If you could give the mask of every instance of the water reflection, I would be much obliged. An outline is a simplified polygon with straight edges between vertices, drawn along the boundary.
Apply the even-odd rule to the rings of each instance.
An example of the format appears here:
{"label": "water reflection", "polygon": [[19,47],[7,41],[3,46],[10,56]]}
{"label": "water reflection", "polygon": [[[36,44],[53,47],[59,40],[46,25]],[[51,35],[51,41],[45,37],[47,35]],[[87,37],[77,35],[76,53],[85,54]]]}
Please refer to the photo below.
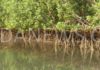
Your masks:
{"label": "water reflection", "polygon": [[70,52],[70,55],[67,55],[63,56],[63,52],[62,52],[59,50],[57,55],[54,54],[54,49],[52,48],[47,49],[43,50],[42,50],[38,48],[35,48],[38,46],[40,45],[34,45],[37,46],[33,48],[30,48],[30,46],[26,48],[24,47],[25,48],[21,47],[25,45],[17,44],[19,43],[12,45],[10,45],[9,49],[7,45],[3,45],[2,43],[2,47],[6,47],[8,48],[4,48],[0,49],[0,70],[99,70],[100,68],[99,66],[100,64],[99,60],[98,60],[94,58],[92,59],[91,63],[90,63],[88,58],[84,59],[83,59],[79,53],[81,53],[77,50],[79,49],[75,49],[75,51],[76,51],[78,52],[74,52],[73,57]]}

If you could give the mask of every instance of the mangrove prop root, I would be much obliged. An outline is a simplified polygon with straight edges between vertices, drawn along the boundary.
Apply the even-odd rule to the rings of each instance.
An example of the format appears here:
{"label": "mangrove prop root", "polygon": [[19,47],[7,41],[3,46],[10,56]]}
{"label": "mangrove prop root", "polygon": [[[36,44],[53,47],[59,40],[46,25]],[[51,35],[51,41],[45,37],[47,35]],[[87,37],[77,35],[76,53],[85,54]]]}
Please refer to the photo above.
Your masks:
{"label": "mangrove prop root", "polygon": [[[75,49],[75,48],[79,48],[80,50],[81,56],[84,58],[86,58],[88,53],[90,53],[90,62],[92,59],[94,54],[98,55],[99,58],[100,54],[100,31],[99,33],[97,29],[97,32],[96,29],[93,33],[92,30],[83,31],[81,30],[74,32],[76,31],[66,31],[50,30],[33,30],[24,32],[20,32],[16,30],[12,30],[0,29],[0,42],[2,43],[7,42],[11,43],[9,42],[18,42],[21,38],[21,41],[23,41],[25,45],[30,45],[28,44],[33,45],[36,41],[38,45],[39,44],[40,44],[41,48],[40,46],[41,49],[45,49],[45,43],[50,42],[50,41],[53,42],[54,45],[55,43],[54,48],[55,54],[56,56],[59,50],[58,47],[59,45],[63,47],[63,50],[62,51],[64,55],[62,56],[64,57],[67,55],[65,54],[70,54],[69,52],[73,53],[71,54],[74,55]],[[40,41],[42,43],[39,43]],[[97,54],[95,53],[99,53]]]}

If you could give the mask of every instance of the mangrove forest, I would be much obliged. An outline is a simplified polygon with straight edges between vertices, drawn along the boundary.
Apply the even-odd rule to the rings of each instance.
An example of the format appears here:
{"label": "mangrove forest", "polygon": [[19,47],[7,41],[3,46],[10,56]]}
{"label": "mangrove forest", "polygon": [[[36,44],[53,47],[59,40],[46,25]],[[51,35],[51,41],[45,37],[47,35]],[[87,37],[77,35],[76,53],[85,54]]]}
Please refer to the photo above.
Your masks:
{"label": "mangrove forest", "polygon": [[100,70],[100,19],[100,0],[0,0],[0,70]]}

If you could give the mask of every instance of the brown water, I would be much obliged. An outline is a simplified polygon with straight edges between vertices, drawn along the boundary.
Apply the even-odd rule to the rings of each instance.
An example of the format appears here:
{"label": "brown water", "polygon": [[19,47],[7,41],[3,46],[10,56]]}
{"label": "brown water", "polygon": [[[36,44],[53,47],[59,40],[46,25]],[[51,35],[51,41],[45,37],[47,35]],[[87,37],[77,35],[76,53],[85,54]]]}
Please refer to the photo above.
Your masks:
{"label": "brown water", "polygon": [[38,48],[35,48],[38,47],[40,45],[34,45],[37,46],[34,48],[30,48],[30,46],[27,46],[28,48],[23,47],[25,48],[21,47],[25,45],[18,44],[10,45],[9,46],[4,44],[1,46],[4,47],[0,49],[0,70],[99,70],[100,68],[100,61],[94,58],[93,58],[90,63],[88,56],[86,59],[81,56],[79,51],[77,50],[79,49],[74,50],[78,52],[74,52],[73,57],[71,54],[67,55],[68,54],[64,55],[63,56],[63,52],[59,51],[58,52],[56,55],[53,48],[50,48],[47,50],[48,49],[42,50]]}

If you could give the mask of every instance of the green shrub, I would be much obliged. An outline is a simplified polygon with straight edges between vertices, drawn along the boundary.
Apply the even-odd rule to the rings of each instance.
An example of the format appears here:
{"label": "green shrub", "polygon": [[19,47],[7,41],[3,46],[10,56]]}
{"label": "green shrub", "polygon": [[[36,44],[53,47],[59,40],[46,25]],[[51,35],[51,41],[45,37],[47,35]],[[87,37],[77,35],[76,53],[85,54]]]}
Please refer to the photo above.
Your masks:
{"label": "green shrub", "polygon": [[[14,29],[12,28],[19,30],[28,30],[30,28],[34,29],[43,28],[41,29],[51,28],[56,26],[58,30],[59,29],[66,29],[77,28],[77,25],[75,25],[75,28],[72,23],[78,24],[74,22],[76,21],[73,21],[75,17],[75,15],[79,15],[81,17],[88,17],[86,18],[90,21],[91,25],[93,23],[95,25],[100,23],[99,17],[100,13],[99,15],[100,9],[99,11],[100,3],[100,2],[97,2],[92,8],[92,2],[90,5],[90,2],[86,3],[84,2],[88,0],[86,0],[82,1],[84,0],[0,0],[0,27],[11,29]],[[92,14],[96,13],[95,14],[95,15]],[[66,27],[64,26],[65,24],[66,26]],[[79,29],[79,26],[78,27]]]}
{"label": "green shrub", "polygon": [[64,22],[58,22],[56,26],[57,29],[60,30],[64,30],[65,29],[65,25]]}
{"label": "green shrub", "polygon": [[93,3],[93,8],[95,12],[94,15],[87,16],[87,20],[91,23],[91,26],[95,26],[100,25],[100,1],[96,2],[94,5]]}

